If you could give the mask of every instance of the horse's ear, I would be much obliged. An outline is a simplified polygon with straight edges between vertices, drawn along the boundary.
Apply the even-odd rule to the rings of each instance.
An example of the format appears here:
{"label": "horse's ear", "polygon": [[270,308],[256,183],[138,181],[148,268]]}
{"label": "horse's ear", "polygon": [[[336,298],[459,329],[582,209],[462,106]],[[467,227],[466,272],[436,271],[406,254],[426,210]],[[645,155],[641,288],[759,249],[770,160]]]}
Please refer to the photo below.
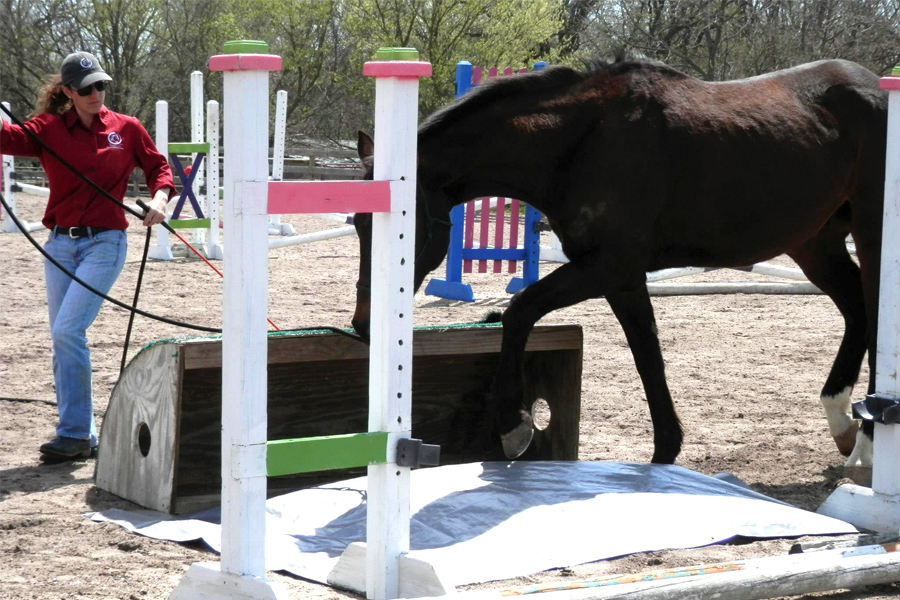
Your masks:
{"label": "horse's ear", "polygon": [[364,160],[374,155],[374,141],[372,137],[360,129],[358,132],[357,148],[360,159]]}

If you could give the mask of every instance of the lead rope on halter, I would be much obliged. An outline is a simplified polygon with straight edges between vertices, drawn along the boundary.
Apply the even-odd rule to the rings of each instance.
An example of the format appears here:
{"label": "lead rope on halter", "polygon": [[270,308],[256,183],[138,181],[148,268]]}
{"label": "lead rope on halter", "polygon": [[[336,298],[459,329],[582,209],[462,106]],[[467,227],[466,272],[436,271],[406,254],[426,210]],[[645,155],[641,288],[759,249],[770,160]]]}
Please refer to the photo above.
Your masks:
{"label": "lead rope on halter", "polygon": [[[97,290],[66,269],[45,251],[13,213],[2,194],[0,194],[0,203],[18,228],[43,256],[68,276],[89,291],[118,306],[131,312],[123,355],[123,365],[127,354],[134,313],[148,318],[181,327],[211,333],[222,333],[221,329],[190,324],[150,313],[124,303]],[[33,132],[29,129],[8,109],[0,103],[0,108],[18,126],[43,149],[63,166],[100,193],[102,197],[112,202],[127,212],[140,219],[145,216],[115,198],[107,191],[84,175],[60,156]],[[223,279],[224,275],[184,239],[165,221],[161,224]],[[346,331],[330,326],[298,328],[289,331],[330,331],[363,342],[362,338]],[[137,303],[150,241],[151,227],[148,227],[146,240],[135,295],[134,305]],[[150,210],[142,200],[137,199],[136,204],[146,212]],[[268,317],[267,320],[275,330],[280,330]]]}

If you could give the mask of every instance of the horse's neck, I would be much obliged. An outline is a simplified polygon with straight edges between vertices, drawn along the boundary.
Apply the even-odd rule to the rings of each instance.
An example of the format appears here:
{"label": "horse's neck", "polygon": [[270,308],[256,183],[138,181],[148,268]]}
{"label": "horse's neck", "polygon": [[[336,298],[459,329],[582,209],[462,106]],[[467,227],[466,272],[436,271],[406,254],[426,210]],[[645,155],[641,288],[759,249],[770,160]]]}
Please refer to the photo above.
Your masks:
{"label": "horse's neck", "polygon": [[[425,179],[430,179],[431,187],[443,190],[445,196],[444,203],[449,202],[449,208],[477,197],[494,196],[515,198],[534,205],[540,191],[546,188],[549,173],[545,167],[548,154],[544,151],[531,152],[533,164],[522,158],[520,153],[510,152],[510,149],[529,142],[523,134],[521,141],[507,136],[498,144],[497,139],[488,134],[480,138],[487,141],[464,144],[434,145],[426,160],[420,163],[430,165],[425,168],[431,173]],[[424,153],[420,153],[420,161]]]}

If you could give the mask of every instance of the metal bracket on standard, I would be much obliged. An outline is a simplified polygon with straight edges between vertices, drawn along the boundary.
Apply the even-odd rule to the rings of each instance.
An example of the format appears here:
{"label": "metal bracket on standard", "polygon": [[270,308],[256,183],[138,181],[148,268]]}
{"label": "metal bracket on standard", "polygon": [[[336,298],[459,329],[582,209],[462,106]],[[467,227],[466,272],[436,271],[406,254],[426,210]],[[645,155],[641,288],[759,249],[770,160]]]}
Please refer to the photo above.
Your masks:
{"label": "metal bracket on standard", "polygon": [[853,418],[881,423],[887,425],[900,423],[900,398],[895,398],[880,394],[872,394],[866,396],[865,400],[852,403]]}
{"label": "metal bracket on standard", "polygon": [[416,439],[405,438],[398,441],[397,448],[396,465],[406,467],[435,466],[439,465],[440,457],[440,446],[425,444],[420,440]]}

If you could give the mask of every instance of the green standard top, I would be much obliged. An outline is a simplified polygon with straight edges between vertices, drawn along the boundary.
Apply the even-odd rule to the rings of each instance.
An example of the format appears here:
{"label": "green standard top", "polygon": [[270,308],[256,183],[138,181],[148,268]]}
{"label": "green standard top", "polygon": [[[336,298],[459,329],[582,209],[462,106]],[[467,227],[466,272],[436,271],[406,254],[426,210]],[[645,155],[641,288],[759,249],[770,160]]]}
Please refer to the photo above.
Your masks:
{"label": "green standard top", "polygon": [[374,60],[379,61],[418,61],[419,57],[418,51],[414,48],[380,48],[375,54]]}
{"label": "green standard top", "polygon": [[234,40],[223,43],[223,54],[268,54],[269,50],[267,42],[256,40]]}

